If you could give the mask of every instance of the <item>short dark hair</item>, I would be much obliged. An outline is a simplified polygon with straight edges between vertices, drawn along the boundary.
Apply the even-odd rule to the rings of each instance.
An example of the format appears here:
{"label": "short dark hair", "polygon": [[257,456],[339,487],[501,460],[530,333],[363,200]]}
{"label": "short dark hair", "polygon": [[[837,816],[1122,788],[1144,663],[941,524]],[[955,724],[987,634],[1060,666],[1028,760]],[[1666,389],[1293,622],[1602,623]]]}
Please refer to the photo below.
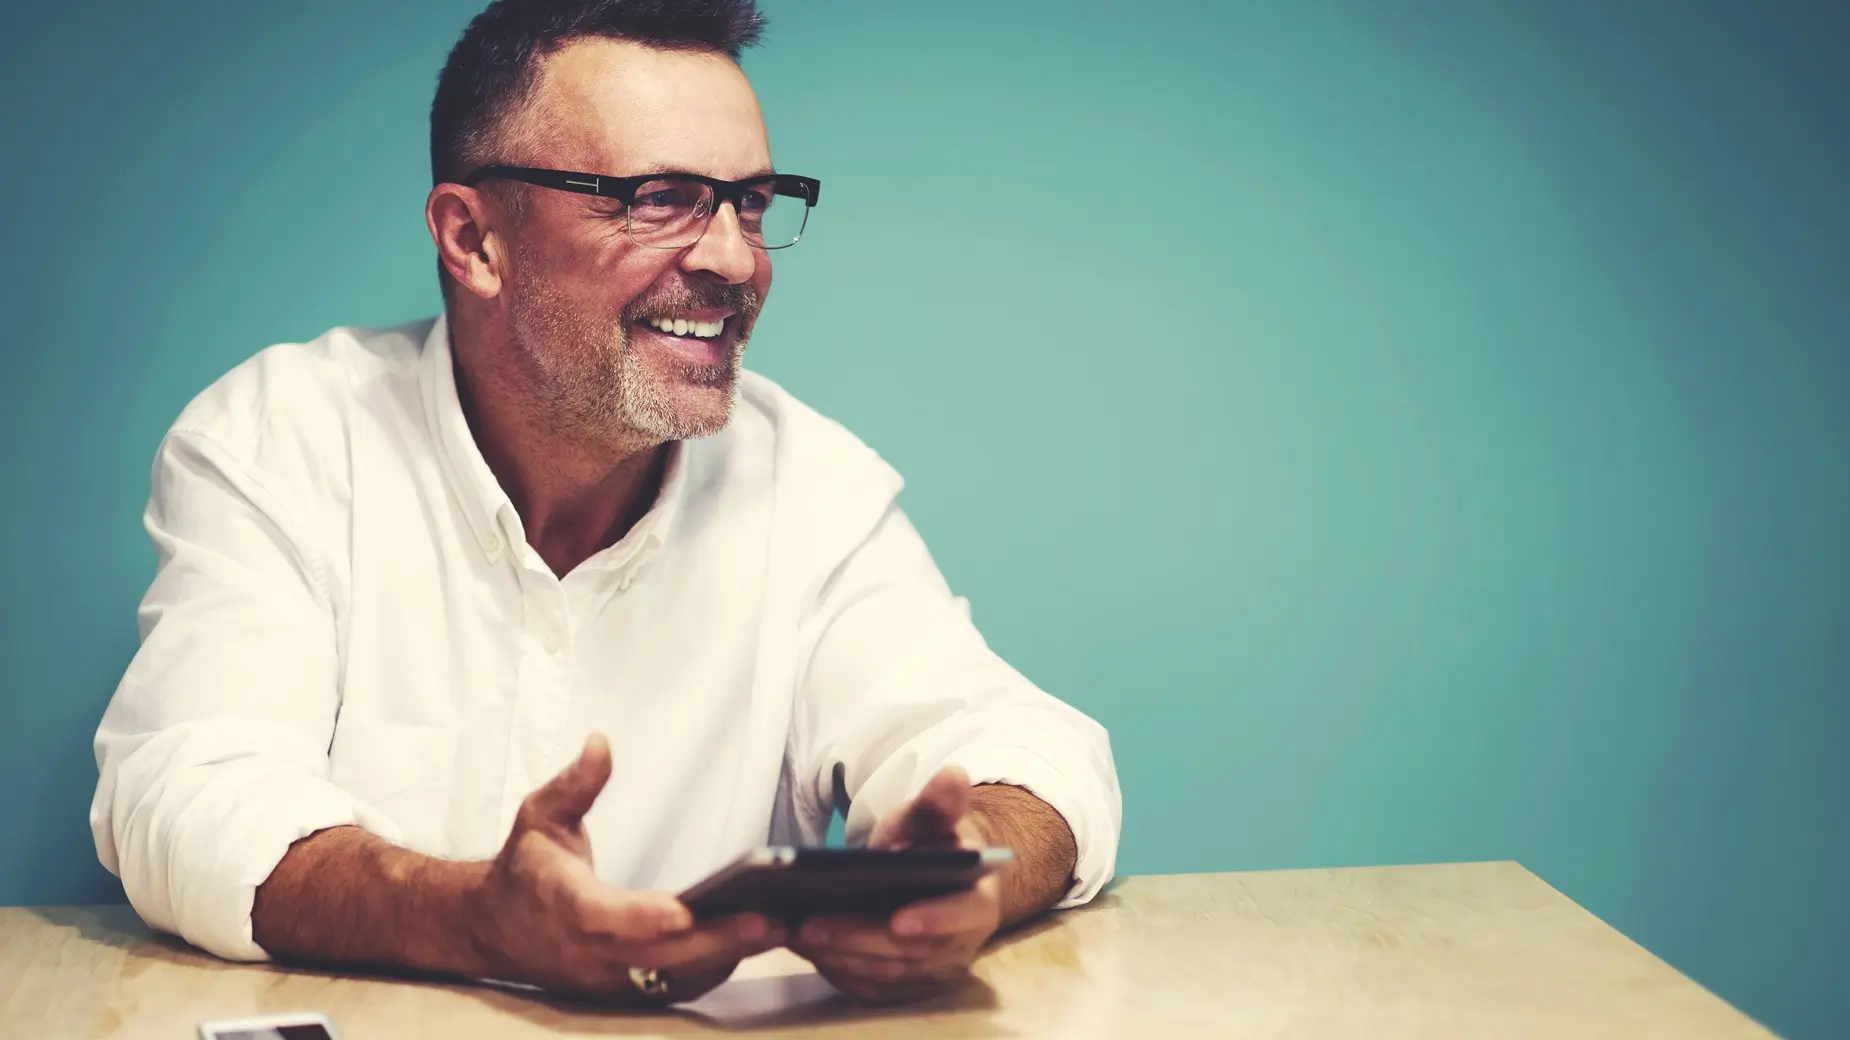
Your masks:
{"label": "short dark hair", "polygon": [[596,37],[627,40],[660,49],[722,53],[736,62],[742,50],[758,41],[766,21],[753,0],[495,0],[471,21],[442,68],[431,110],[430,141],[433,183],[460,181],[475,165],[490,159],[501,123],[525,103],[534,85],[540,60],[577,38]]}

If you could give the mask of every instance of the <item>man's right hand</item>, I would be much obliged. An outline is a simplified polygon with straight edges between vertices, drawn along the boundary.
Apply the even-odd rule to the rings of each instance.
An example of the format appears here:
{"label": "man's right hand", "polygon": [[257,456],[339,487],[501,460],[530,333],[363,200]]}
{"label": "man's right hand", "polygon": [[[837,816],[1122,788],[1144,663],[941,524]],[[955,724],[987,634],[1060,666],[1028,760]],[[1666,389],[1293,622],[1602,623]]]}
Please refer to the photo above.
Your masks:
{"label": "man's right hand", "polygon": [[601,882],[594,873],[583,819],[612,773],[610,750],[603,736],[593,735],[575,762],[525,800],[502,851],[489,865],[471,905],[468,933],[486,976],[625,1003],[648,1003],[630,980],[630,968],[657,969],[669,982],[668,1001],[689,1001],[724,981],[742,958],[782,945],[786,938],[781,925],[756,914],[744,914],[695,924],[688,909],[670,894],[619,889]]}

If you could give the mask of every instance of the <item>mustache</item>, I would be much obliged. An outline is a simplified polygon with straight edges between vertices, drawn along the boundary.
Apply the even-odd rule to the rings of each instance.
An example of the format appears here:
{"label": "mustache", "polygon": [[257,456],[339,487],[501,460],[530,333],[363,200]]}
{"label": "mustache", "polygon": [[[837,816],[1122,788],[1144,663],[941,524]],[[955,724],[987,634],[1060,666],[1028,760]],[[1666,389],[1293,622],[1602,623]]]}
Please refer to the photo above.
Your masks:
{"label": "mustache", "polygon": [[665,287],[637,298],[624,307],[622,317],[627,322],[670,316],[676,313],[699,309],[726,309],[736,313],[748,321],[754,318],[763,304],[760,295],[746,284],[697,283]]}

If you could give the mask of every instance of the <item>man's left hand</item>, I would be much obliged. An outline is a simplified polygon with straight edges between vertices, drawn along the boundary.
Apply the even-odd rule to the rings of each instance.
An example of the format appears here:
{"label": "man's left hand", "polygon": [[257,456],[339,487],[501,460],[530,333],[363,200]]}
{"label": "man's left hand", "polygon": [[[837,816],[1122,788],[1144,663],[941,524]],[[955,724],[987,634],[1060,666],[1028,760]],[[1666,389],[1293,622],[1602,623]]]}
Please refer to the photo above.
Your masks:
{"label": "man's left hand", "polygon": [[[999,877],[990,873],[969,890],[910,904],[885,919],[818,917],[805,922],[788,945],[810,961],[832,985],[858,1000],[883,1005],[926,998],[965,978],[982,946],[998,928],[1002,918],[1002,892]],[[952,766],[935,775],[915,799],[878,822],[869,841],[870,848],[982,848],[990,841],[970,814],[971,788],[967,774]]]}

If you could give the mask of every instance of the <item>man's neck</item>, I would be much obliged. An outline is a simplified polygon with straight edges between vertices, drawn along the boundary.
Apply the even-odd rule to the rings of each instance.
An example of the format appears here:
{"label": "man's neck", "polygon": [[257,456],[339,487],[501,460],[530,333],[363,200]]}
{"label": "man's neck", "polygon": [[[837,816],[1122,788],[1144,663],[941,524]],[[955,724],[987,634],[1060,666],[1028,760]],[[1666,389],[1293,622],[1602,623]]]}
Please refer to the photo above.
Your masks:
{"label": "man's neck", "polygon": [[593,442],[547,426],[541,419],[538,403],[516,386],[480,377],[458,357],[453,359],[458,394],[467,423],[487,465],[520,516],[527,540],[554,573],[562,578],[589,557],[620,540],[652,508],[663,482],[669,446],[641,435]]}

